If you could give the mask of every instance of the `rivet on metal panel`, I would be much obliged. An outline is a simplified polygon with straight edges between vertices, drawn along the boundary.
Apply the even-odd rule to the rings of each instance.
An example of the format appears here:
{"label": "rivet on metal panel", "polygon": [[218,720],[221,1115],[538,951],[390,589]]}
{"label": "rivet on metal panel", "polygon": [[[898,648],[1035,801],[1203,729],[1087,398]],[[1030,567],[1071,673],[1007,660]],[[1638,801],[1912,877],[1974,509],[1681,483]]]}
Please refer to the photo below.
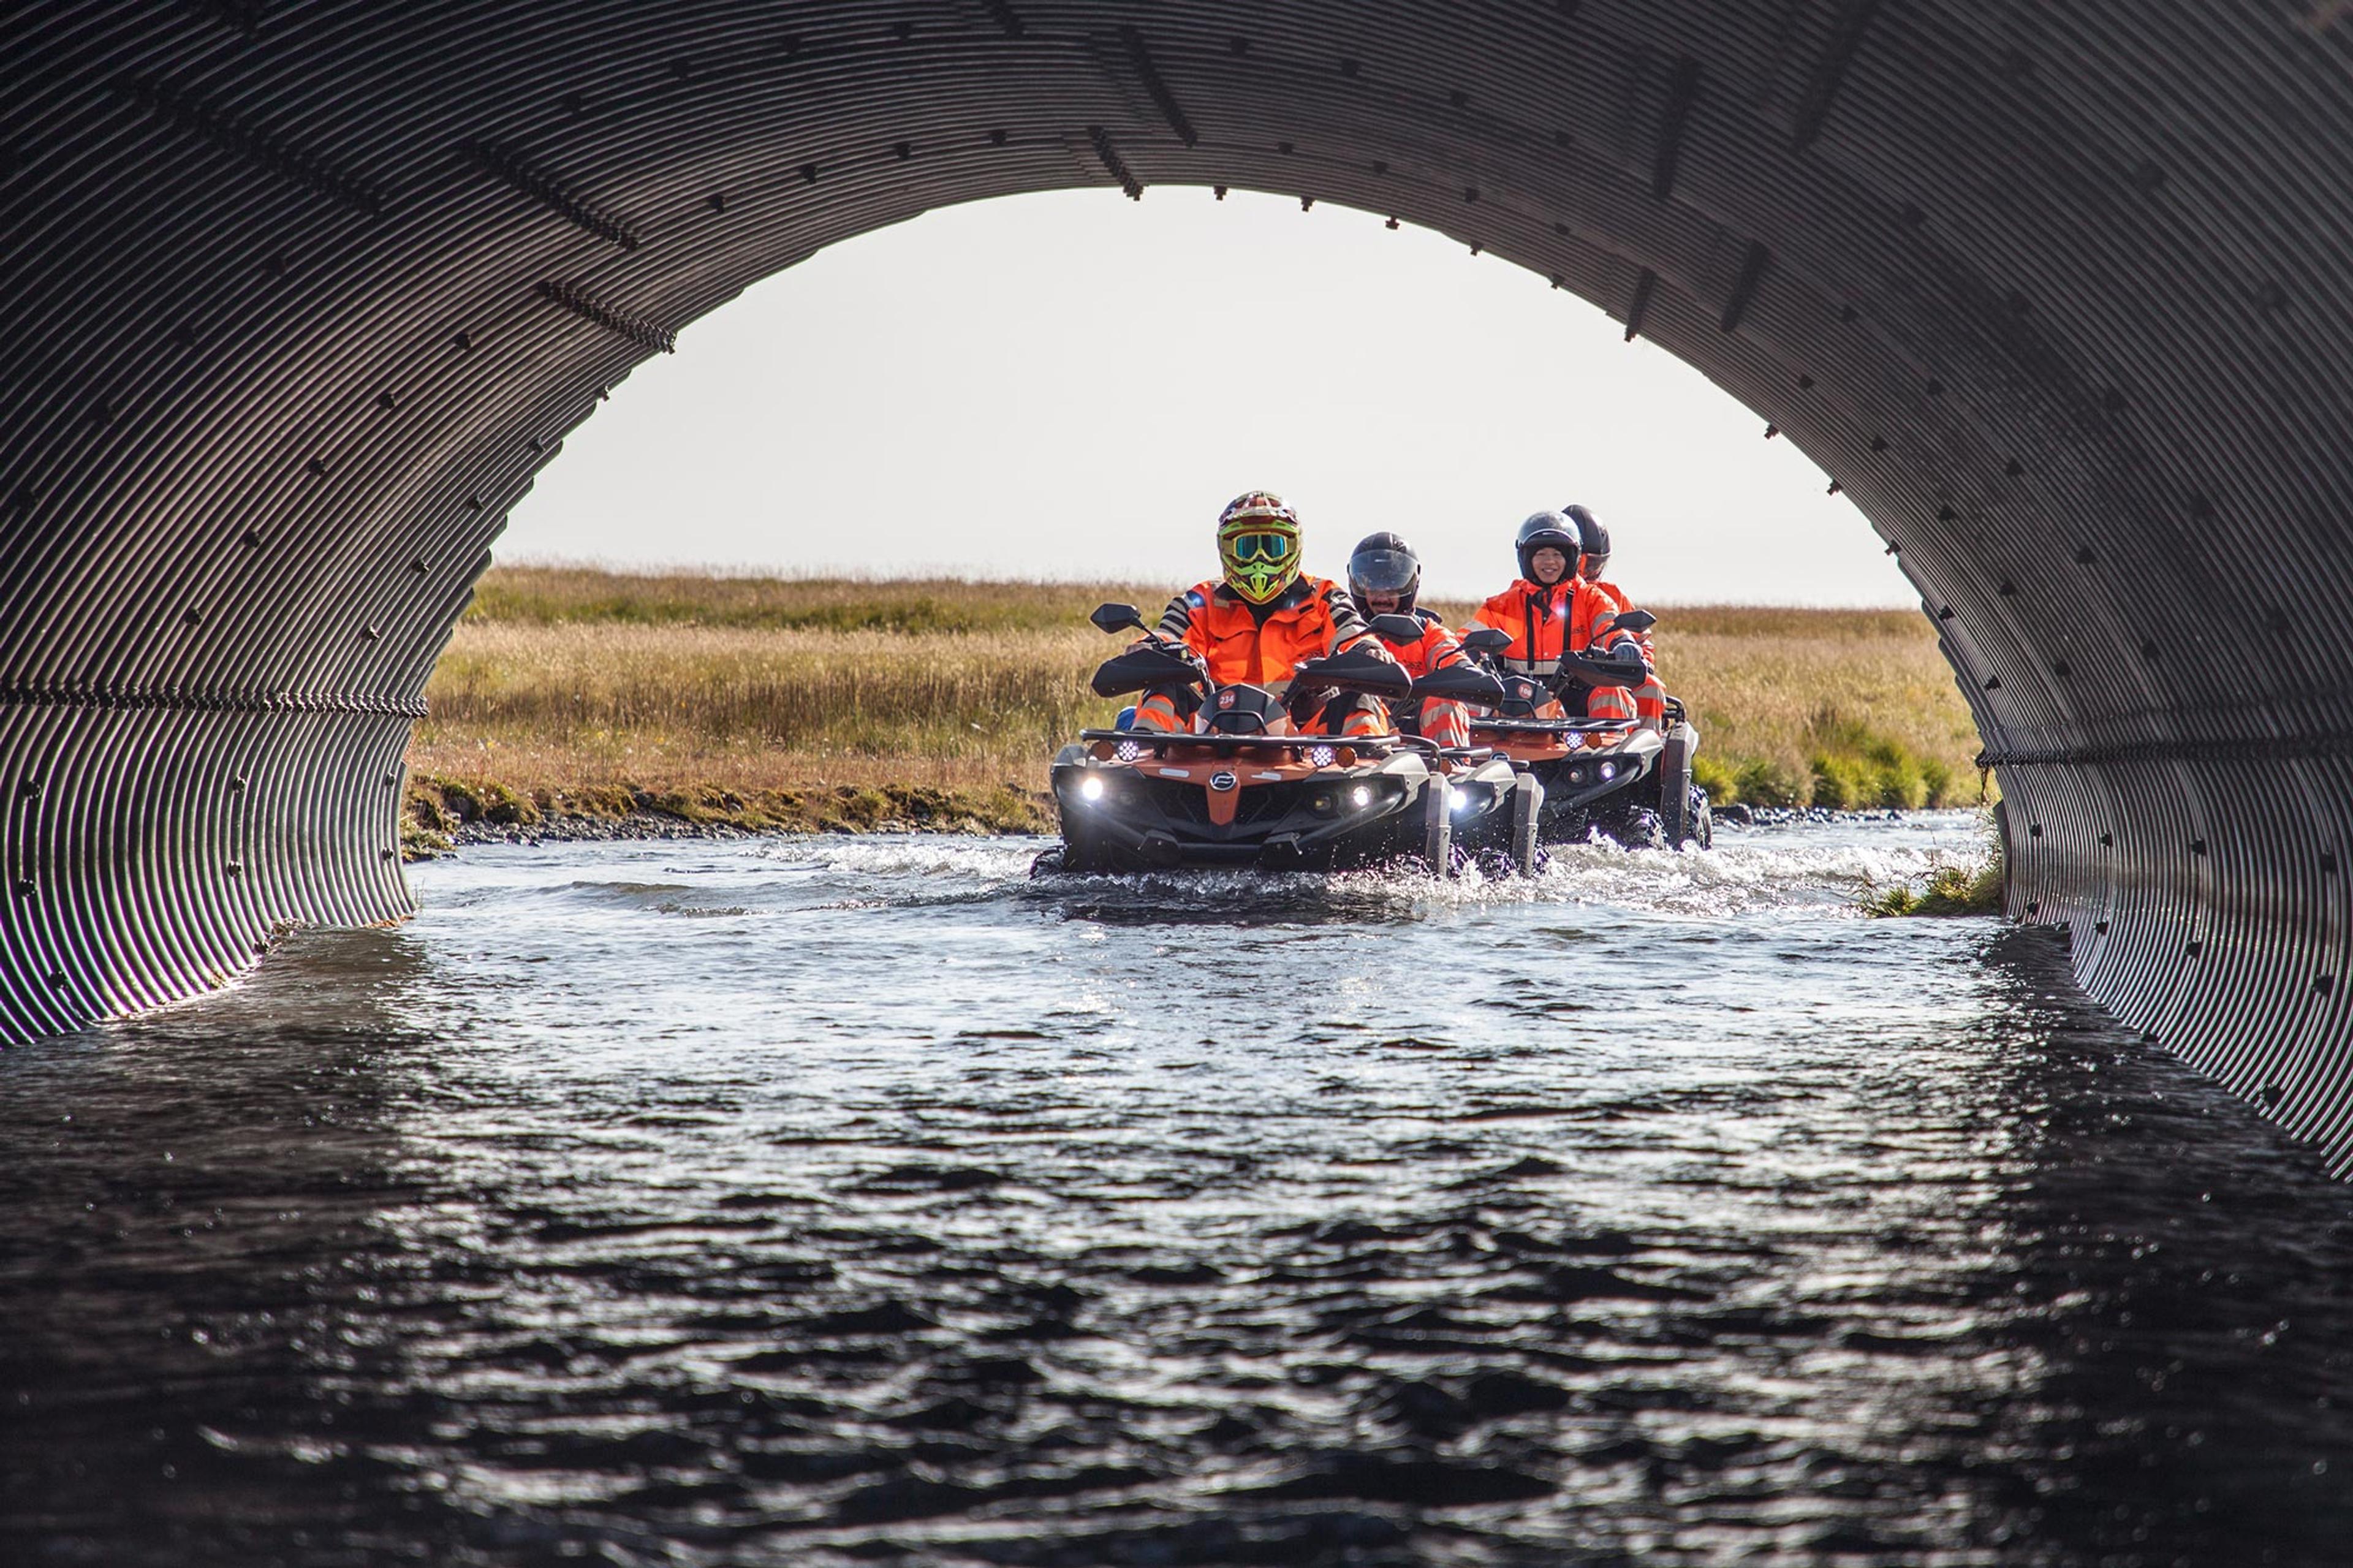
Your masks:
{"label": "rivet on metal panel", "polygon": [[2109,921],[2104,919],[2094,922],[2094,931],[2096,934],[2106,934],[2109,929]]}
{"label": "rivet on metal panel", "polygon": [[2275,1109],[2284,1097],[2284,1090],[2282,1086],[2274,1083],[2263,1085],[2259,1091],[2259,1096],[2267,1109]]}
{"label": "rivet on metal panel", "polygon": [[380,849],[379,858],[385,861],[392,861],[396,857],[396,851],[392,848],[387,847]]}
{"label": "rivet on metal panel", "polygon": [[2316,977],[2314,984],[2314,990],[2318,995],[2327,996],[2332,993],[2334,984],[2334,975],[2325,973]]}
{"label": "rivet on metal panel", "polygon": [[988,133],[989,142],[994,145],[1002,146],[1008,144],[1008,133],[1004,128],[994,128]]}
{"label": "rivet on metal panel", "polygon": [[243,868],[241,863],[236,860],[230,860],[226,863],[225,869],[227,875],[234,877],[240,876]]}
{"label": "rivet on metal panel", "polygon": [[36,890],[36,885],[30,878],[19,878],[15,884],[15,890],[19,898],[31,897]]}
{"label": "rivet on metal panel", "polygon": [[454,334],[452,342],[455,347],[461,352],[470,352],[474,346],[472,336],[470,331],[460,331]]}
{"label": "rivet on metal panel", "polygon": [[51,972],[47,977],[48,984],[54,988],[64,988],[69,983],[67,975],[61,972]]}
{"label": "rivet on metal panel", "polygon": [[397,397],[389,389],[380,393],[375,400],[378,406],[385,411],[395,411],[397,407]]}
{"label": "rivet on metal panel", "polygon": [[2114,844],[2113,834],[2104,832],[2099,837],[2099,844],[2105,847],[2112,847]]}
{"label": "rivet on metal panel", "polygon": [[893,144],[892,150],[897,159],[903,162],[912,158],[913,152],[912,142],[902,141]]}
{"label": "rivet on metal panel", "polygon": [[249,548],[257,548],[263,542],[263,537],[259,528],[247,528],[240,536],[241,543]]}
{"label": "rivet on metal panel", "polygon": [[2031,900],[2025,906],[2025,913],[2031,917],[2039,914],[2040,907],[2040,900]]}
{"label": "rivet on metal panel", "polygon": [[2039,824],[2031,824],[2029,829],[2030,837],[2040,838],[2043,834],[2043,826]]}
{"label": "rivet on metal panel", "polygon": [[707,204],[714,213],[723,213],[726,209],[726,197],[723,192],[712,192],[707,198]]}
{"label": "rivet on metal panel", "polygon": [[819,171],[818,165],[813,162],[804,163],[800,166],[799,173],[805,184],[813,184],[818,182]]}
{"label": "rivet on metal panel", "polygon": [[241,792],[247,787],[248,781],[246,776],[242,774],[232,775],[228,783],[228,788],[232,794]]}
{"label": "rivet on metal panel", "polygon": [[406,569],[411,573],[417,574],[423,574],[428,570],[427,562],[421,558],[411,559]]}
{"label": "rivet on metal panel", "polygon": [[329,469],[323,458],[313,456],[305,465],[305,471],[313,478],[323,478]]}
{"label": "rivet on metal panel", "polygon": [[43,788],[42,782],[37,776],[22,779],[18,786],[19,796],[29,797],[39,795]]}
{"label": "rivet on metal panel", "polygon": [[2194,958],[2199,956],[2202,953],[2203,944],[2201,940],[2191,940],[2185,945],[2185,952],[2187,956]]}
{"label": "rivet on metal panel", "polygon": [[2207,842],[2201,838],[2193,840],[2189,844],[2189,852],[2195,856],[2203,856],[2207,851]]}
{"label": "rivet on metal panel", "polygon": [[183,619],[185,625],[191,627],[200,626],[203,622],[203,616],[198,610],[192,608],[184,613]]}
{"label": "rivet on metal panel", "polygon": [[361,633],[363,640],[371,642],[379,639],[381,634],[378,628],[372,625],[363,626]]}

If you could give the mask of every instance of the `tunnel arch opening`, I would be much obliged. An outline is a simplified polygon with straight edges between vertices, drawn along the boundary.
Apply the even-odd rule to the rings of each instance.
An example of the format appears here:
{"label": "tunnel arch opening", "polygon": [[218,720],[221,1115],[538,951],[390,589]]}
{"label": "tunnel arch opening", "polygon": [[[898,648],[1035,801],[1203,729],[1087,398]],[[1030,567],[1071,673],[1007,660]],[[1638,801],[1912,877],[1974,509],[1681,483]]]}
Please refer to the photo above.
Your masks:
{"label": "tunnel arch opening", "polygon": [[[1389,212],[1505,256],[1618,312],[1788,434],[1854,497],[1929,604],[2010,804],[2013,914],[2070,931],[2076,972],[2094,996],[2345,1158],[2353,1153],[2345,815],[2353,575],[2340,541],[2353,465],[2341,386],[2353,347],[2352,146],[2353,41],[2333,11],[2279,5],[1884,5],[1842,0],[1752,7],[1602,0],[1433,12],[1414,5],[839,0],[780,8],[735,0],[581,0],[556,28],[523,0],[443,10],[327,0],[301,6],[91,6],[64,26],[36,6],[0,20],[0,49],[26,65],[0,91],[0,214],[23,239],[0,264],[10,382],[0,388],[0,518],[11,616],[0,646],[7,800],[0,1019],[24,1036],[169,999],[237,972],[280,922],[394,919],[408,907],[389,843],[399,752],[425,675],[501,514],[602,389],[720,300],[834,240],[950,201],[1074,184],[1222,184]],[[2196,646],[2184,626],[2230,630],[2232,658]]]}

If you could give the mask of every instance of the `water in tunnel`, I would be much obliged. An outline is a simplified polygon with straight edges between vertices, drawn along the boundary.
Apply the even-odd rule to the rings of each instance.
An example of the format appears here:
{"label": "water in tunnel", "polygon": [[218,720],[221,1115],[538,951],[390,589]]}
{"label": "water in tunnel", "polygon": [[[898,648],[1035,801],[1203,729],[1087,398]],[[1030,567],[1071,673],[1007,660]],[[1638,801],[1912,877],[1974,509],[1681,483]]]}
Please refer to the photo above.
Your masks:
{"label": "water in tunnel", "polygon": [[1607,0],[1440,15],[1413,5],[804,4],[586,0],[551,30],[520,0],[444,12],[374,5],[160,6],[126,3],[5,12],[0,210],[24,242],[0,261],[10,378],[0,392],[8,621],[0,639],[0,749],[8,768],[0,1014],[22,1036],[185,995],[240,972],[280,924],[397,919],[411,907],[391,847],[398,756],[426,675],[503,515],[601,392],[720,302],[836,241],[955,201],[1069,186],[1228,185],[1392,214],[1504,257],[1591,300],[1709,375],[1820,464],[1871,520],[1936,618],[2008,799],[2014,915],[2066,929],[2091,994],[2341,1156],[2348,1147],[2344,679],[2353,627],[2340,519],[2353,479],[2344,415],[2348,34],[2337,11],[2274,4],[1727,7]]}

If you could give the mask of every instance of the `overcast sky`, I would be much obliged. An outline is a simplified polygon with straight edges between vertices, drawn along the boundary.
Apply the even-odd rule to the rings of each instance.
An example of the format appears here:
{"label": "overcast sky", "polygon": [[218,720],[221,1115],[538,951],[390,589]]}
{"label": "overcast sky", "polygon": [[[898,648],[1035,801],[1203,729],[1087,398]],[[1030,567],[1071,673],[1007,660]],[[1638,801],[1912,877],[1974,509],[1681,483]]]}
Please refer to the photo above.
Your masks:
{"label": "overcast sky", "polygon": [[1612,576],[1647,601],[1915,605],[1918,600],[1856,511],[1788,441],[1762,439],[1763,421],[1683,364],[1535,276],[1431,234],[1329,204],[1154,187],[1138,205],[1105,190],[1060,193],[952,207],[843,244],[772,279],[682,332],[678,353],[643,365],[574,437],[512,516],[499,558],[896,574],[939,570],[993,576],[1132,579],[1181,585],[1215,574],[1214,519],[1226,500],[1249,488],[1274,489],[1303,514],[1310,570],[1337,577],[1356,538],[1393,529],[1417,544],[1433,592],[1484,595],[1513,576],[1512,531],[1529,510],[1578,500],[1598,509],[1616,535]]}

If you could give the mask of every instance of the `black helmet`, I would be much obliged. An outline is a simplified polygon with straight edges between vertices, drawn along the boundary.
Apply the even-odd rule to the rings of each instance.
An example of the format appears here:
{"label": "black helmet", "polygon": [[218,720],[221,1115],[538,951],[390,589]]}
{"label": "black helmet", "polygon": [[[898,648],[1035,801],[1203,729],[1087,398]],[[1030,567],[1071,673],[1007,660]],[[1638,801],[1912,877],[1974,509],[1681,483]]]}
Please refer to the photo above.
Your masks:
{"label": "black helmet", "polygon": [[1610,536],[1606,526],[1592,510],[1580,504],[1572,503],[1563,508],[1562,512],[1577,529],[1585,560],[1579,571],[1588,579],[1598,579],[1606,569],[1611,552]]}
{"label": "black helmet", "polygon": [[1577,525],[1561,513],[1546,510],[1530,515],[1519,527],[1514,542],[1521,576],[1531,583],[1537,582],[1531,559],[1537,551],[1548,548],[1561,551],[1567,563],[1563,582],[1577,574],[1582,549]]}
{"label": "black helmet", "polygon": [[1363,614],[1372,614],[1366,599],[1369,594],[1395,595],[1399,600],[1398,614],[1413,611],[1421,576],[1421,563],[1410,544],[1397,533],[1383,531],[1366,536],[1356,547],[1347,563],[1348,587]]}

